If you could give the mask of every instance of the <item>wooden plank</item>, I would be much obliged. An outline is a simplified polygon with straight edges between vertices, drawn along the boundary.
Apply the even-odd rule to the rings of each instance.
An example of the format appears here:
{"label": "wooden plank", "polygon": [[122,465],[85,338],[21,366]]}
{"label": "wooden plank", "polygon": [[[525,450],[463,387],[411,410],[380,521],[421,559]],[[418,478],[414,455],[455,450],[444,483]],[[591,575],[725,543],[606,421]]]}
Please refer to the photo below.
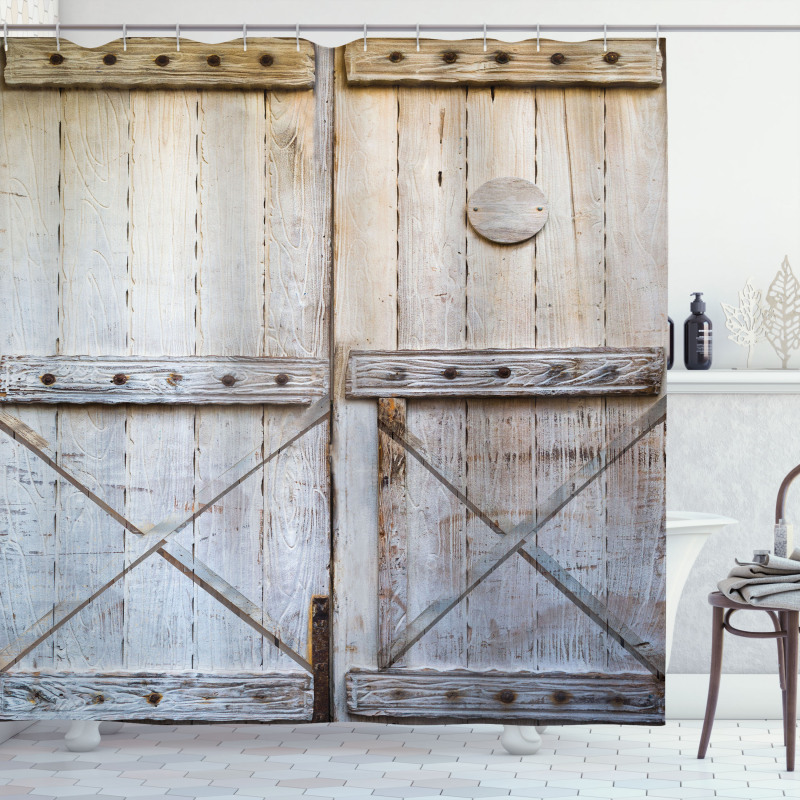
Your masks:
{"label": "wooden plank", "polygon": [[343,675],[350,666],[376,667],[378,542],[377,529],[377,419],[373,400],[346,401],[345,380],[347,353],[350,348],[396,348],[397,258],[397,93],[394,88],[360,89],[347,87],[344,71],[344,48],[336,50],[335,83],[335,124],[337,147],[335,166],[334,231],[334,322],[333,427],[330,465],[335,476],[333,505],[334,591],[333,692],[337,719],[348,719]]}
{"label": "wooden plank", "polygon": [[[502,528],[511,528],[532,511],[536,499],[531,456],[533,437],[533,402],[529,399],[513,399],[501,395],[487,399],[477,398],[468,400],[466,454],[469,496]],[[473,351],[502,347],[508,356],[510,348],[530,348],[535,345],[534,308],[535,240],[508,248],[494,243],[467,229],[466,245],[470,273],[467,294],[468,344]],[[472,669],[533,668],[531,657],[533,645],[531,601],[537,576],[517,557],[502,565],[463,601],[470,633],[466,664]],[[508,175],[535,181],[535,92],[501,86],[470,89],[468,96],[468,140],[469,194],[496,176]],[[471,514],[467,530],[468,572],[495,546],[499,535]],[[519,368],[505,363],[490,366],[491,355],[482,370],[492,384],[509,382],[496,373],[503,366],[513,370],[511,376],[519,375]]]}
{"label": "wooden plank", "polygon": [[[57,91],[30,93],[12,91],[0,79],[0,271],[0,352],[42,354],[56,352],[58,335],[58,293],[60,201],[58,187],[60,167],[60,99]],[[54,596],[54,538],[55,476],[38,458],[4,435],[0,437],[0,558],[3,588],[0,600],[0,642],[12,641],[32,623],[53,608]],[[53,443],[56,438],[56,409],[10,407],[5,408]],[[32,670],[53,668],[53,647],[50,641],[23,660],[24,668]]]}
{"label": "wooden plank", "polygon": [[[597,347],[605,344],[604,183],[604,91],[593,88],[558,89],[544,88],[537,91],[537,181],[551,201],[549,222],[536,238],[537,272],[536,342],[538,347]],[[585,461],[593,459],[605,443],[604,399],[597,397],[546,398],[536,403],[536,487],[541,498],[563,483]],[[604,671],[607,646],[616,647],[597,624],[547,580],[539,579],[536,584],[535,617],[535,665],[538,670],[561,669],[567,660],[571,671]],[[537,534],[537,544],[551,555],[591,593],[605,601],[605,485],[603,475]],[[640,349],[648,361],[647,392],[658,394],[665,371],[663,351]],[[613,386],[601,395],[615,395]],[[627,340],[626,346],[636,346],[636,341]]]}
{"label": "wooden plank", "polygon": [[[314,93],[272,92],[268,98],[266,238],[265,355],[277,357],[329,359],[330,251],[330,200],[332,173],[332,52],[320,48],[318,58],[319,81]],[[263,537],[264,603],[274,613],[280,636],[297,643],[300,651],[311,660],[310,613],[313,595],[329,596],[330,522],[328,471],[328,423],[323,423],[264,469]],[[269,450],[297,426],[297,409],[267,408],[264,415],[264,445]],[[269,647],[264,654],[264,664],[282,670],[289,666],[284,656]]]}
{"label": "wooden plank", "polygon": [[290,672],[265,675],[253,672],[224,675],[186,671],[177,676],[143,672],[121,673],[47,673],[6,675],[0,678],[1,705],[0,716],[9,719],[34,720],[38,719],[151,720],[198,720],[210,722],[254,721],[269,722],[310,721],[312,710],[311,676],[304,672]]}
{"label": "wooden plank", "polygon": [[[130,232],[129,353],[138,356],[177,356],[195,353],[196,285],[197,259],[198,97],[196,92],[131,91],[131,225]],[[192,509],[194,495],[195,415],[193,407],[161,407],[128,407],[127,430],[127,483],[125,516],[146,532],[167,513]],[[191,666],[193,656],[193,585],[162,559],[149,559],[125,578],[125,668],[181,671]],[[126,563],[132,563],[145,545],[139,536],[126,534]],[[188,550],[194,545],[191,524],[174,538]]]}
{"label": "wooden plank", "polygon": [[355,84],[388,85],[453,84],[533,86],[538,85],[579,85],[583,84],[653,86],[662,83],[662,58],[653,39],[607,39],[607,54],[601,41],[564,42],[542,39],[510,42],[488,39],[484,50],[483,39],[453,41],[447,40],[420,39],[418,51],[414,39],[404,38],[371,39],[365,50],[360,39],[346,45],[345,56],[348,82]]}
{"label": "wooden plank", "polygon": [[[661,391],[665,369],[665,355],[662,347],[640,348],[572,347],[528,349],[351,351],[348,366],[347,397],[403,397],[407,398],[438,397],[516,397],[568,395],[575,396],[625,395],[632,394],[657,395]],[[503,302],[474,301],[497,308],[497,312],[507,314],[515,304],[510,294]],[[473,251],[480,252],[480,245],[471,239]],[[531,280],[528,272],[522,279]],[[573,334],[572,339],[582,338]]]}
{"label": "wooden plank", "polygon": [[[398,208],[398,348],[456,348],[465,346],[466,272],[464,201],[466,190],[466,92],[462,87],[398,89],[398,167],[397,186]],[[454,592],[464,587],[467,512],[449,492],[415,460],[406,464],[406,489],[404,519],[399,535],[406,538],[405,602],[408,618],[413,619],[445,589]],[[441,400],[420,400],[406,406],[406,425],[439,455],[450,472],[463,475],[466,438],[464,401],[442,405]],[[434,665],[441,668],[464,666],[468,631],[463,607],[419,642],[400,663],[406,667]]]}
{"label": "wooden plank", "polygon": [[486,719],[513,724],[546,724],[563,722],[631,724],[657,724],[663,719],[664,701],[664,683],[649,675],[629,674],[608,675],[597,673],[471,671],[399,670],[374,671],[350,670],[346,677],[348,710],[361,717],[380,717],[398,720],[472,722]]}
{"label": "wooden plank", "polygon": [[294,38],[248,38],[246,51],[241,39],[212,44],[181,38],[179,50],[174,37],[130,37],[125,44],[119,39],[95,48],[86,48],[62,38],[58,47],[55,38],[45,37],[27,38],[9,37],[4,75],[7,85],[32,87],[185,88],[309,89],[314,86],[314,47],[308,40],[301,40],[298,46]]}
{"label": "wooden plank", "polygon": [[[172,358],[136,356],[5,356],[0,356],[0,402],[20,403],[183,404],[308,404],[329,392],[328,361],[321,358],[270,358],[239,356],[176,356]],[[241,342],[232,339],[227,349],[242,353]],[[218,340],[214,343],[218,351],[223,344]],[[258,295],[257,283],[250,293]],[[241,314],[241,319],[249,319],[248,315]]]}
{"label": "wooden plank", "polygon": [[[200,355],[246,356],[256,370],[264,353],[264,305],[265,299],[264,208],[267,198],[264,143],[269,131],[264,92],[227,91],[202,91],[199,104],[199,181],[197,317],[197,348]],[[235,489],[211,511],[195,521],[194,553],[260,607],[264,608],[263,519],[263,486],[255,477]],[[258,670],[263,668],[265,644],[258,632],[246,628],[210,595],[198,588],[195,592],[193,629],[196,667],[203,671]],[[263,406],[256,405],[244,408],[199,407],[196,414],[195,484],[204,483],[225,470],[255,448],[264,447]],[[268,387],[287,388],[293,381],[279,387],[273,374]],[[269,400],[263,396],[252,398],[257,403]],[[327,369],[323,362],[318,362],[317,369]],[[224,388],[217,373],[217,386]],[[244,385],[238,381],[229,389]],[[274,608],[268,614],[276,620]]]}
{"label": "wooden plank", "polygon": [[[607,344],[620,347],[633,341],[646,346],[663,346],[666,342],[667,214],[666,90],[662,89],[641,93],[618,89],[606,91],[606,184]],[[632,622],[655,651],[663,655],[665,644],[665,477],[664,426],[660,426],[623,458],[607,476],[607,551],[606,576],[610,608]],[[651,402],[631,398],[607,400],[607,437],[612,437]],[[608,672],[638,669],[625,652],[609,651]]]}
{"label": "wooden plank", "polygon": [[[62,201],[59,353],[67,355],[125,352],[127,337],[129,150],[129,93],[125,91],[71,91],[62,94],[61,134],[63,142],[60,184]],[[125,563],[125,528],[110,521],[101,508],[86,501],[86,495],[59,477],[56,513],[56,595],[60,600],[72,596],[77,587],[95,586],[109,570],[120,571]],[[93,405],[60,408],[56,456],[57,462],[113,508],[124,508],[125,484],[126,410]],[[116,584],[54,635],[56,664],[59,671],[104,671],[123,667],[123,585]]]}

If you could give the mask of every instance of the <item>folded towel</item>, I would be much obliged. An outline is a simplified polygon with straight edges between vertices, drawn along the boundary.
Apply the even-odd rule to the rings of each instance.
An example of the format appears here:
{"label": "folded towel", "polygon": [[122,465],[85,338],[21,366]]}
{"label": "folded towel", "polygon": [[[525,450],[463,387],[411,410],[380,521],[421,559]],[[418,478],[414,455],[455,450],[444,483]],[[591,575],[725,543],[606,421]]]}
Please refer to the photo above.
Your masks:
{"label": "folded towel", "polygon": [[737,567],[731,570],[727,578],[719,582],[718,589],[731,600],[756,606],[777,608],[791,610],[800,610],[800,548],[794,550],[788,558],[768,555],[765,563],[741,562],[737,561]]}

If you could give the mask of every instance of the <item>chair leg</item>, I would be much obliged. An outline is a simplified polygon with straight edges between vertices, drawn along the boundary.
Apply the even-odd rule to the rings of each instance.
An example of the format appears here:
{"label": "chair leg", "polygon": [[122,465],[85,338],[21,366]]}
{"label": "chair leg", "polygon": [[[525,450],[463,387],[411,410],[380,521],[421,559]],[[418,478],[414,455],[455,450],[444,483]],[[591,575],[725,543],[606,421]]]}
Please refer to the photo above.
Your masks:
{"label": "chair leg", "polygon": [[786,740],[786,751],[787,771],[794,771],[795,760],[798,675],[798,648],[800,617],[800,611],[787,611],[786,616],[787,632],[785,658],[786,680],[787,689],[786,696],[786,706],[784,718],[784,724]]}
{"label": "chair leg", "polygon": [[704,759],[708,748],[717,705],[721,678],[724,628],[723,623],[724,609],[720,607],[713,607],[712,638],[712,646],[709,688],[704,721],[698,753],[698,759]]}
{"label": "chair leg", "polygon": [[[786,643],[784,637],[778,637],[776,640],[778,654],[779,679],[782,696],[782,718],[784,721],[784,746],[787,746],[786,715],[787,701],[786,678]],[[778,613],[778,623],[775,630],[785,632],[788,628],[785,610]]]}

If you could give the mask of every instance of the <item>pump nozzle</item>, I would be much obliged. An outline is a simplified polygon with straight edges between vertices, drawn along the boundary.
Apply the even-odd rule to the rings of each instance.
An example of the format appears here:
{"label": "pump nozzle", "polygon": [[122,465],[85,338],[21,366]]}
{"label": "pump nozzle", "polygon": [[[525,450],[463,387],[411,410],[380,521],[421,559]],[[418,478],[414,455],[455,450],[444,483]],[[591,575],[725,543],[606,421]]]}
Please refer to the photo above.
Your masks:
{"label": "pump nozzle", "polygon": [[695,298],[690,305],[690,309],[693,314],[703,314],[706,309],[706,303],[701,299],[703,294],[702,292],[694,292],[690,294],[692,294]]}

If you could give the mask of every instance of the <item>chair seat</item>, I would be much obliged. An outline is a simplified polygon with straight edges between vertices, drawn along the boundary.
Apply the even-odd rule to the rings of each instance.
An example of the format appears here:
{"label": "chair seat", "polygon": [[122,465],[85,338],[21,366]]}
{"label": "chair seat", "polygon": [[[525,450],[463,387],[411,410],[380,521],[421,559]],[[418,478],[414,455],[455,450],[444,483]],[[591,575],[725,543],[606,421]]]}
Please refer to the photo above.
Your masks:
{"label": "chair seat", "polygon": [[748,603],[741,603],[731,599],[718,591],[708,594],[708,601],[711,606],[723,608],[741,610],[770,611],[776,613],[780,613],[787,610],[780,608],[761,605],[756,606]]}

